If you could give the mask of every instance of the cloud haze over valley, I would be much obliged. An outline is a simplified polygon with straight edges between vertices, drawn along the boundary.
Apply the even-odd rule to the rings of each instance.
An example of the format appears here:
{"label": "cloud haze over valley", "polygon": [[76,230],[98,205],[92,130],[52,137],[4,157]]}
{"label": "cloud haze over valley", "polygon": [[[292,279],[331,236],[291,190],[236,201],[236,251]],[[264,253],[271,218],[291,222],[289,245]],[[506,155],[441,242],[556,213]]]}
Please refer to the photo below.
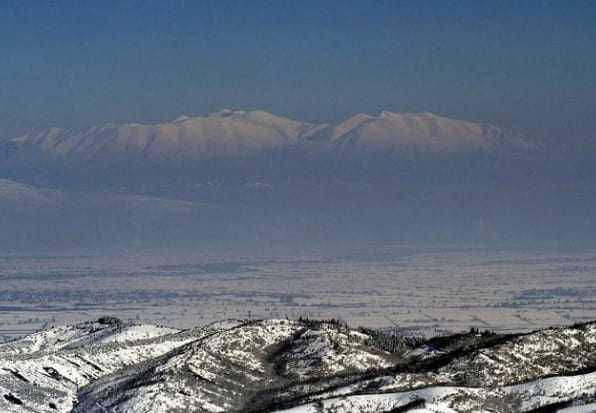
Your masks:
{"label": "cloud haze over valley", "polygon": [[3,51],[0,87],[0,247],[1,251],[82,250],[250,244],[327,247],[347,243],[397,243],[423,245],[588,245],[596,241],[596,220],[592,211],[596,199],[594,73],[595,9],[590,1],[574,0],[571,6],[539,0],[535,3],[459,1],[409,4],[380,0],[372,8],[367,2],[217,1],[166,3],[155,1],[81,4],[64,1],[33,5],[7,0],[0,15],[0,41]]}
{"label": "cloud haze over valley", "polygon": [[492,125],[453,119],[428,113],[396,113],[383,111],[375,115],[358,114],[332,124],[315,124],[273,115],[264,111],[224,110],[204,116],[182,116],[174,120],[155,124],[103,124],[79,131],[52,128],[0,140],[0,190],[3,230],[0,240],[7,249],[139,247],[153,247],[165,241],[178,245],[257,242],[265,244],[282,240],[292,245],[349,240],[353,242],[379,242],[480,244],[529,243],[584,245],[593,241],[594,224],[590,207],[596,199],[590,162],[562,157],[556,149],[539,139]]}

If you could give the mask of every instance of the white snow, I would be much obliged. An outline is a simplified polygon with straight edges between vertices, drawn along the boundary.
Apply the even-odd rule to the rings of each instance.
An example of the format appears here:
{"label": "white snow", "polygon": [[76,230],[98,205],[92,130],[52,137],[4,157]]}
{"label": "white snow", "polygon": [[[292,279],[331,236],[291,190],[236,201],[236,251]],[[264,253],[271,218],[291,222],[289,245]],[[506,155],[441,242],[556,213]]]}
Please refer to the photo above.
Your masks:
{"label": "white snow", "polygon": [[[390,355],[369,345],[369,336],[341,325],[277,320],[245,322],[229,320],[200,328],[183,331],[150,325],[136,325],[85,323],[73,326],[55,327],[0,346],[0,411],[20,413],[33,412],[89,413],[110,411],[156,413],[183,411],[203,411],[215,413],[240,410],[259,391],[267,388],[274,400],[299,400],[301,404],[277,413],[314,413],[385,412],[408,405],[416,412],[452,413],[457,412],[519,412],[563,402],[581,402],[596,395],[596,373],[541,377],[554,371],[564,373],[563,368],[578,369],[592,366],[594,352],[594,325],[548,329],[510,339],[500,344],[473,351],[450,362],[443,369],[389,374],[384,368],[397,361]],[[519,367],[531,362],[534,368],[521,375],[515,369],[515,362]],[[571,412],[588,412],[590,404],[563,410]],[[460,380],[463,371],[469,373],[465,386]],[[359,379],[358,371],[368,374]],[[478,385],[474,385],[476,379],[484,380]]]}
{"label": "white snow", "polygon": [[33,149],[47,158],[65,158],[83,160],[102,159],[108,157],[115,159],[142,158],[152,160],[191,160],[242,157],[265,153],[278,148],[300,148],[309,152],[315,147],[321,150],[333,152],[360,151],[367,153],[449,153],[473,151],[500,150],[503,145],[513,145],[520,140],[519,136],[510,136],[494,126],[447,118],[428,113],[395,113],[384,111],[377,115],[358,114],[335,125],[315,124],[293,120],[262,111],[226,110],[207,115],[191,117],[183,115],[173,121],[155,124],[126,123],[121,125],[111,124],[96,126],[80,132],[71,132],[54,128],[5,141],[25,152]]}

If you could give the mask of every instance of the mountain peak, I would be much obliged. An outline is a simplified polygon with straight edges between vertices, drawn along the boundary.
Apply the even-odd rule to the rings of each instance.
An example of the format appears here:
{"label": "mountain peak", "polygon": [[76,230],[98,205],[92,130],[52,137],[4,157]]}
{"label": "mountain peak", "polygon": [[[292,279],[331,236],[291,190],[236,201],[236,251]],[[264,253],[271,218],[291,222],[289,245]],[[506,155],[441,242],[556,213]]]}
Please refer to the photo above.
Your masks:
{"label": "mountain peak", "polygon": [[500,141],[506,138],[499,128],[490,128],[486,125],[444,117],[429,112],[411,113],[396,113],[382,110],[378,115],[358,114],[337,125],[334,129],[332,140],[335,144],[342,147],[342,152],[350,151],[355,154],[364,152],[368,154],[399,154],[408,156],[414,154],[445,155],[478,151],[485,152],[492,152],[507,145]]}
{"label": "mountain peak", "polygon": [[108,124],[73,133],[55,127],[38,134],[29,134],[19,138],[0,142],[0,152],[23,160],[34,155],[52,159],[67,158],[75,160],[130,159],[166,160],[232,158],[264,154],[271,150],[313,147],[311,143],[316,142],[317,148],[332,154],[336,151],[343,156],[348,153],[385,154],[438,154],[445,155],[478,151],[491,151],[519,147],[523,142],[516,137],[510,138],[498,128],[487,125],[444,117],[429,112],[411,113],[397,113],[383,110],[376,115],[359,113],[335,125],[312,124],[275,115],[263,110],[246,111],[242,110],[224,109],[205,116],[192,117],[183,115],[172,121],[155,124]]}
{"label": "mountain peak", "polygon": [[191,117],[187,115],[184,114],[180,116],[179,117],[172,121],[172,123],[176,123],[183,122],[187,120],[191,119]]}
{"label": "mountain peak", "polygon": [[247,113],[246,111],[240,110],[223,109],[221,110],[210,114],[209,117],[229,117],[235,115],[246,115]]}

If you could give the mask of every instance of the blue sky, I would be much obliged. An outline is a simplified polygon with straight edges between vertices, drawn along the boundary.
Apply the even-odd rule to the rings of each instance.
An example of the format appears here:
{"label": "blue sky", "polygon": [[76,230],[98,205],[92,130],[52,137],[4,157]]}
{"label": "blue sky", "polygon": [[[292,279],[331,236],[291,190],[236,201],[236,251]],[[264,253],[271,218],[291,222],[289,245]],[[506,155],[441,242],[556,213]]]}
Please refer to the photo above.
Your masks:
{"label": "blue sky", "polygon": [[152,121],[174,118],[183,113],[201,114],[225,108],[259,108],[291,117],[314,121],[333,121],[357,112],[394,111],[428,111],[465,119],[490,121],[550,139],[587,138],[596,127],[596,24],[596,3],[592,1],[346,1],[85,1],[36,1],[4,0],[0,5],[0,136],[17,134],[30,129],[53,126],[77,128],[108,121]]}

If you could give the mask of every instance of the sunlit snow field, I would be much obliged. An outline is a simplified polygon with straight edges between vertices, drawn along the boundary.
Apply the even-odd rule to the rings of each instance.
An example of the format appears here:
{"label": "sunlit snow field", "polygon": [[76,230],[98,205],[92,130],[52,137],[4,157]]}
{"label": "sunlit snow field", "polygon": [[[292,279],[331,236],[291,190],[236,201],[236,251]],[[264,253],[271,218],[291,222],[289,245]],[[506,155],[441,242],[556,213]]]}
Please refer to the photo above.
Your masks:
{"label": "sunlit snow field", "polygon": [[0,340],[32,332],[46,326],[93,319],[106,314],[135,321],[179,327],[191,327],[226,318],[276,318],[305,316],[343,319],[354,326],[398,327],[406,333],[431,335],[473,327],[503,331],[529,330],[596,318],[596,251],[584,250],[579,251],[504,249],[419,250],[388,246],[374,247],[330,255],[265,253],[210,254],[202,252],[167,254],[131,254],[124,256],[0,256]]}

